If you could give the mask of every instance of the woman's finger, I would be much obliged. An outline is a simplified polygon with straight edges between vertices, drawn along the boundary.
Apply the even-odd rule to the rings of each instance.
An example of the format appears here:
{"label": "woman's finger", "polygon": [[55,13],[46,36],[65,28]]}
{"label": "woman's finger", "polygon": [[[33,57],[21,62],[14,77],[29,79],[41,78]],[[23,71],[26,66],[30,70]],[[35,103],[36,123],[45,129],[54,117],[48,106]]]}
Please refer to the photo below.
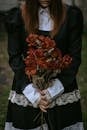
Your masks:
{"label": "woman's finger", "polygon": [[45,95],[47,91],[46,89],[44,91],[43,89],[40,93],[42,94],[40,95]]}
{"label": "woman's finger", "polygon": [[41,99],[39,103],[41,105],[45,106],[45,107],[49,105],[49,102]]}
{"label": "woman's finger", "polygon": [[39,107],[40,107],[44,109],[50,108],[49,107],[49,105],[45,106],[40,104]]}
{"label": "woman's finger", "polygon": [[41,95],[41,99],[46,100],[47,100],[45,95]]}
{"label": "woman's finger", "polygon": [[47,110],[45,109],[49,108],[42,105],[39,106],[40,108],[43,112],[47,112]]}
{"label": "woman's finger", "polygon": [[40,107],[41,111],[46,113],[47,111]]}

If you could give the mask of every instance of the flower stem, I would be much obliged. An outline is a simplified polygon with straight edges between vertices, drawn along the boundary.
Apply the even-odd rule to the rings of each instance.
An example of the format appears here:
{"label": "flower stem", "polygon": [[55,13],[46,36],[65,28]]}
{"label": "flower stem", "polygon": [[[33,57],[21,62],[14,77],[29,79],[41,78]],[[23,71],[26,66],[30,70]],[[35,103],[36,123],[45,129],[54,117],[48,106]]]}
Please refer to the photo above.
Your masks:
{"label": "flower stem", "polygon": [[44,115],[42,111],[41,113],[41,125],[40,130],[44,130],[43,126],[44,120]]}

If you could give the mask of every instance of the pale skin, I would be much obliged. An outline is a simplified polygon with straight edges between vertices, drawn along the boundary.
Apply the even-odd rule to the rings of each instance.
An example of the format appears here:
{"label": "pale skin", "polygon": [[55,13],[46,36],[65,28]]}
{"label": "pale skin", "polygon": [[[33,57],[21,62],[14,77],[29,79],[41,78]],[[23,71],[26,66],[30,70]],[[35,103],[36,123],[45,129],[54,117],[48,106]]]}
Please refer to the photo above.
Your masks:
{"label": "pale skin", "polygon": [[42,90],[41,92],[40,90],[41,98],[41,99],[39,103],[39,109],[40,107],[41,111],[46,112],[48,111],[45,109],[49,108],[49,106],[50,102],[46,99],[46,95],[45,95],[47,90]]}
{"label": "pale skin", "polygon": [[45,8],[49,6],[50,4],[50,0],[38,0],[40,4],[41,7],[42,5],[42,8]]}

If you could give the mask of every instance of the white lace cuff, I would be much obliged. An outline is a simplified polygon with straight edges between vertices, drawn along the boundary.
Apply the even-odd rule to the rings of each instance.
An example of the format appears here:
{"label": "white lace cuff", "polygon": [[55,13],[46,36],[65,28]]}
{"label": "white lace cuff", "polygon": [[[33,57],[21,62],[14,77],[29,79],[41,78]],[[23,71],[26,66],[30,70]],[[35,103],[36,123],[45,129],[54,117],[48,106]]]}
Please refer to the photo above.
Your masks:
{"label": "white lace cuff", "polygon": [[50,87],[46,90],[49,91],[45,94],[48,94],[46,96],[49,101],[53,100],[57,97],[61,95],[64,91],[64,88],[60,80],[56,79],[53,81],[53,83],[52,87]]}
{"label": "white lace cuff", "polygon": [[37,106],[40,100],[40,94],[36,88],[34,88],[32,83],[28,85],[27,85],[25,89],[24,88],[23,93],[27,99],[31,102],[34,107],[38,107]]}

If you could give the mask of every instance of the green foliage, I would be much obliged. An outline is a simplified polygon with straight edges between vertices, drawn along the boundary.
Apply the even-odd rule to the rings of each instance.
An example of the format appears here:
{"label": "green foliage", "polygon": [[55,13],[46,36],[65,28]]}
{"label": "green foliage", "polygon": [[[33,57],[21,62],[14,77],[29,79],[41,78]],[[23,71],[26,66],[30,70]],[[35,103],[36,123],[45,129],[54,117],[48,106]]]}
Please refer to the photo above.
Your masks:
{"label": "green foliage", "polygon": [[87,33],[85,33],[83,37],[82,52],[82,62],[79,70],[78,77],[78,83],[80,88],[81,96],[82,110],[83,114],[83,118],[85,129],[86,130],[87,128]]}
{"label": "green foliage", "polygon": [[0,92],[0,130],[3,130],[5,121],[6,114],[8,101],[7,99],[8,99],[9,88],[6,86],[0,89],[2,89]]}

